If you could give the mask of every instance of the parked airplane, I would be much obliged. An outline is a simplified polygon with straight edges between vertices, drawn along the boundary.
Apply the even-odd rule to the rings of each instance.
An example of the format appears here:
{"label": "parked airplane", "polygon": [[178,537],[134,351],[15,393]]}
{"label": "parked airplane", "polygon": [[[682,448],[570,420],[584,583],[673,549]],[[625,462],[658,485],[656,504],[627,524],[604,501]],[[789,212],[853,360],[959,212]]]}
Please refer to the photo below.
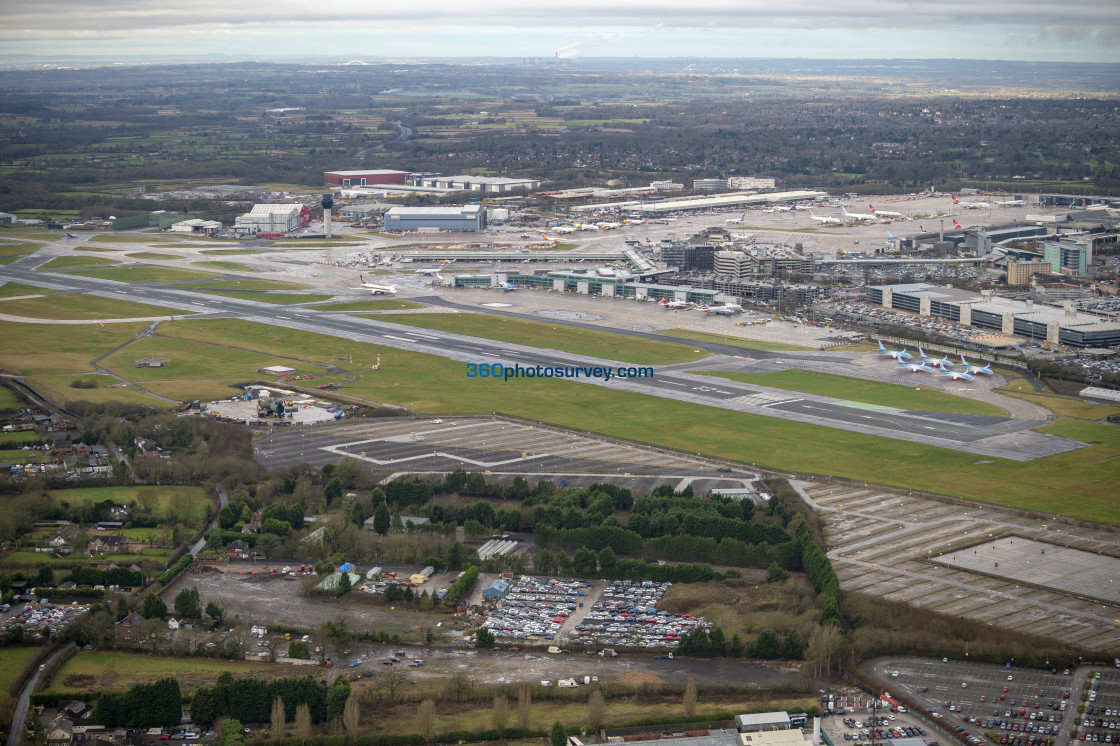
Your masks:
{"label": "parked airplane", "polygon": [[962,371],[955,371],[949,370],[947,371],[943,369],[943,371],[940,375],[956,380],[974,380],[974,376]]}
{"label": "parked airplane", "polygon": [[870,209],[873,214],[878,217],[885,218],[900,219],[904,217],[902,213],[889,211],[877,210],[873,205],[869,204]]}
{"label": "parked airplane", "polygon": [[517,290],[517,287],[511,283],[506,284],[502,285],[501,289],[506,292],[512,292]]}
{"label": "parked airplane", "polygon": [[363,275],[360,274],[360,278],[362,282],[361,287],[363,288],[370,289],[373,295],[384,294],[395,294],[398,292],[395,285],[385,285],[366,282]]}
{"label": "parked airplane", "polygon": [[559,237],[555,236],[549,236],[543,233],[541,235],[543,240],[547,241],[556,242],[562,241],[563,239]]}
{"label": "parked airplane", "polygon": [[906,368],[915,373],[918,372],[927,372],[931,373],[934,372],[934,368],[916,361],[904,362],[899,360],[897,364],[900,367]]}
{"label": "parked airplane", "polygon": [[1020,207],[1025,206],[1025,201],[1018,199],[1009,199],[1011,200],[997,201],[995,204],[1000,207]]}
{"label": "parked airplane", "polygon": [[686,301],[676,299],[669,301],[663,299],[660,304],[667,309],[686,309],[691,308],[692,304]]}
{"label": "parked airplane", "polygon": [[576,229],[570,226],[557,226],[552,228],[553,232],[557,233],[566,234],[573,233]]}
{"label": "parked airplane", "polygon": [[745,219],[747,213],[745,211],[740,217],[736,218],[726,219],[725,223],[737,224],[741,224]]}
{"label": "parked airplane", "polygon": [[709,307],[706,303],[702,303],[699,308],[702,312],[720,315],[730,315],[740,313],[743,311],[741,306],[734,304],[729,304],[713,307]]}
{"label": "parked airplane", "polygon": [[436,268],[431,268],[419,269],[415,271],[415,274],[427,276],[439,275],[442,270],[442,267],[438,267]]}
{"label": "parked airplane", "polygon": [[922,349],[921,345],[918,345],[919,356],[920,356],[923,362],[937,367],[944,371],[948,368],[952,368],[954,365],[947,357],[943,358],[936,358],[926,355]]}
{"label": "parked airplane", "polygon": [[879,354],[884,354],[889,356],[898,361],[906,359],[910,359],[914,356],[904,350],[891,350],[883,346],[881,340],[877,340],[879,345]]}
{"label": "parked airplane", "polygon": [[80,237],[76,235],[71,233],[67,233],[66,232],[65,237],[69,239],[77,239]]}
{"label": "parked airplane", "polygon": [[827,216],[816,216],[810,209],[810,215],[812,219],[824,225],[844,225],[845,221],[835,217]]}
{"label": "parked airplane", "polygon": [[850,213],[845,209],[847,208],[842,206],[842,211],[845,217],[853,221],[858,221],[877,222],[879,219],[875,214],[868,214]]}
{"label": "parked airplane", "polygon": [[953,221],[954,228],[960,230],[964,230],[964,228],[955,218]]}
{"label": "parked airplane", "polygon": [[622,224],[615,222],[604,222],[598,224],[598,228],[605,230],[610,230],[619,228]]}
{"label": "parked airplane", "polygon": [[986,209],[991,208],[992,204],[985,202],[978,202],[962,201],[950,193],[954,205],[968,209]]}
{"label": "parked airplane", "polygon": [[994,371],[988,366],[983,366],[968,364],[961,354],[961,363],[966,369],[967,373],[972,374],[993,375]]}

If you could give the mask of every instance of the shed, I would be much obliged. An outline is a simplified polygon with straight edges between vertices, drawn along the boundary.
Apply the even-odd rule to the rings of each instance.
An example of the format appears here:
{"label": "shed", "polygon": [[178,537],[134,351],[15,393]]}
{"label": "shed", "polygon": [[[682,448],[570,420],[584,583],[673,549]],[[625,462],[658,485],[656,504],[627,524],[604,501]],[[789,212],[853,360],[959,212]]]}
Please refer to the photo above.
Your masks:
{"label": "shed", "polygon": [[285,366],[275,365],[277,366],[269,366],[259,369],[259,372],[271,375],[285,375],[296,372],[295,369]]}
{"label": "shed", "polygon": [[500,579],[496,579],[483,588],[482,596],[485,601],[491,602],[495,602],[503,599],[508,592],[510,587],[508,583]]}

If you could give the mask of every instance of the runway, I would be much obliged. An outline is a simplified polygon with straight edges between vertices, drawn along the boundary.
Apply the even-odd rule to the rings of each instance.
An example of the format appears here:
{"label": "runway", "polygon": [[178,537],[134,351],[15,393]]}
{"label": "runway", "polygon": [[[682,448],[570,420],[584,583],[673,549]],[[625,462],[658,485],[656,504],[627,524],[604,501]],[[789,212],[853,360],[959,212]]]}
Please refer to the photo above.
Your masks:
{"label": "runway", "polygon": [[[578,378],[581,383],[791,421],[953,449],[993,457],[1027,461],[1083,447],[1078,441],[1031,431],[1041,421],[900,410],[736,382],[682,371],[678,365],[657,370],[649,378]],[[0,268],[0,276],[28,284],[64,291],[159,305],[191,312],[190,318],[235,318],[442,357],[462,362],[545,367],[573,366],[632,367],[610,360],[439,331],[411,327],[374,319],[193,292],[158,283],[127,284],[82,276],[36,271],[10,265]],[[685,344],[725,357],[728,363],[743,359],[743,349],[715,343],[684,340]],[[683,343],[678,338],[631,330],[616,330],[633,337]],[[797,357],[795,352],[769,353],[751,351],[752,359]],[[712,367],[710,359],[696,367]],[[517,385],[514,381],[494,385]]]}

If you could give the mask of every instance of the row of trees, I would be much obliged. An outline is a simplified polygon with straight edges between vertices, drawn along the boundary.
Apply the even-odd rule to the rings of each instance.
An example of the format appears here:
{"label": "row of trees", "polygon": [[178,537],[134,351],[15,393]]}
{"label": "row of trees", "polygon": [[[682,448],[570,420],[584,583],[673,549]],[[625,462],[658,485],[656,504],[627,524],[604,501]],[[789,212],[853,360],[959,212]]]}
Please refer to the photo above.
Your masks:
{"label": "row of trees", "polygon": [[764,659],[780,659],[799,660],[803,658],[805,649],[800,636],[795,629],[788,630],[782,638],[772,629],[763,629],[752,643],[745,645],[737,633],[728,641],[723,630],[718,626],[714,626],[709,629],[698,627],[682,637],[677,649],[678,655],[705,658],[728,657],[736,658],[745,657]]}
{"label": "row of trees", "polygon": [[101,692],[94,707],[93,716],[98,723],[107,727],[159,727],[177,725],[182,722],[182,697],[177,679],[168,677],[151,684],[135,684],[122,694]]}
{"label": "row of trees", "polygon": [[797,541],[801,549],[803,567],[818,594],[822,594],[822,606],[820,624],[840,627],[844,626],[840,608],[840,593],[839,582],[831,563],[822,547],[816,543],[807,524],[801,522],[796,529]]}
{"label": "row of trees", "polygon": [[324,680],[308,676],[266,680],[249,677],[235,678],[230,672],[223,672],[212,687],[200,687],[191,698],[191,711],[193,722],[208,726],[221,717],[231,717],[244,722],[269,722],[274,714],[273,707],[278,699],[282,702],[284,720],[297,720],[297,709],[304,707],[311,723],[327,722],[341,715],[350,696],[350,684],[345,675],[339,674],[329,688]]}

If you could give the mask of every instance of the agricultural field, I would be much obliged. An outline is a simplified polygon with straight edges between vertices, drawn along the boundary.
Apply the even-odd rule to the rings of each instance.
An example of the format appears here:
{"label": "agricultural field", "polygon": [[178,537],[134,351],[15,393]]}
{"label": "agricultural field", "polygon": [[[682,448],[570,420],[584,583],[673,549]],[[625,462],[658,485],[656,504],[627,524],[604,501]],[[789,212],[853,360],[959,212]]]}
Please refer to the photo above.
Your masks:
{"label": "agricultural field", "polygon": [[753,383],[765,386],[906,410],[930,411],[999,416],[1007,416],[1006,410],[992,404],[946,393],[934,388],[924,387],[917,391],[914,387],[804,370],[789,370],[777,372],[754,374],[719,372],[704,372],[704,374],[746,383]]}
{"label": "agricultural field", "polygon": [[8,412],[17,411],[25,406],[24,400],[18,396],[10,389],[5,386],[0,386],[0,412]]}
{"label": "agricultural field", "polygon": [[82,652],[67,660],[52,677],[47,691],[85,691],[104,690],[121,693],[135,683],[150,683],[169,676],[178,679],[184,694],[190,694],[200,686],[212,684],[220,674],[227,671],[237,676],[263,676],[273,678],[302,674],[291,666],[243,661],[234,661],[200,658],[181,658],[133,654],[120,652]]}
{"label": "agricultural field", "polygon": [[541,322],[499,317],[481,314],[432,313],[434,314],[395,315],[391,321],[411,326],[457,333],[542,348],[549,348],[636,364],[669,364],[693,361],[706,357],[707,353],[697,351],[689,346],[645,340],[639,345],[635,344],[633,338],[616,333]]}
{"label": "agricultural field", "polygon": [[30,318],[57,319],[92,320],[119,318],[136,318],[178,315],[191,315],[193,311],[184,311],[128,301],[104,298],[95,296],[63,294],[23,299],[0,301],[0,312]]}
{"label": "agricultural field", "polygon": [[82,488],[59,490],[52,490],[50,494],[57,501],[73,504],[101,502],[107,500],[123,505],[135,502],[142,504],[146,498],[140,493],[154,493],[153,512],[156,516],[163,517],[173,500],[182,499],[188,500],[195,517],[200,517],[205,505],[212,504],[212,500],[203,488],[188,486],[114,486],[110,487]]}
{"label": "agricultural field", "polygon": [[25,666],[41,652],[44,648],[36,647],[9,646],[0,648],[0,690],[7,692],[11,685],[23,670]]}
{"label": "agricultural field", "polygon": [[89,257],[79,256],[60,256],[52,259],[44,264],[35,269],[53,271],[83,267],[103,266],[120,264],[121,260],[106,257],[94,256]]}

